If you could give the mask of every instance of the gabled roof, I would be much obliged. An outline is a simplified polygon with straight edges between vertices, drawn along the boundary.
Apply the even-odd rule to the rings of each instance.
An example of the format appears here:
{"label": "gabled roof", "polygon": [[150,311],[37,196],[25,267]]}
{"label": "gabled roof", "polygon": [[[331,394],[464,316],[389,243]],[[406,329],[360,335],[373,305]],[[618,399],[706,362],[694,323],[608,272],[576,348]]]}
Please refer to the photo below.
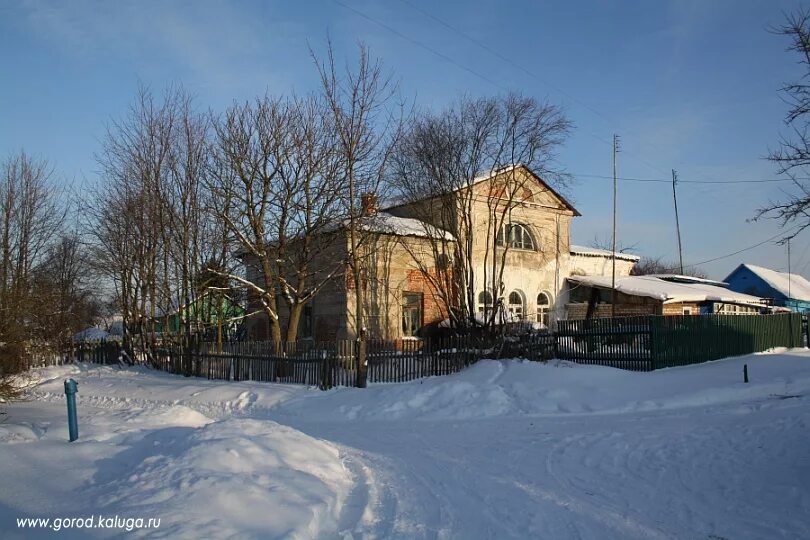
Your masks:
{"label": "gabled roof", "polygon": [[[478,175],[464,185],[459,187],[451,191],[453,192],[472,187],[480,183],[491,179],[499,175],[519,169],[523,170],[531,176],[534,180],[562,203],[564,207],[571,211],[576,216],[581,216],[581,214],[568,200],[525,165],[518,163],[478,174]],[[416,200],[408,201],[394,200],[388,202],[381,210],[388,210],[416,202]],[[427,200],[436,196],[427,196],[420,200]]]}
{"label": "gabled roof", "polygon": [[725,281],[729,281],[729,279],[741,269],[747,269],[765,282],[771,287],[785,297],[796,300],[810,301],[810,281],[800,275],[793,273],[782,272],[750,264],[742,264],[726,277]]}
{"label": "gabled roof", "polygon": [[[652,276],[629,276],[615,279],[616,290],[627,295],[648,297],[656,299],[664,303],[695,302],[708,301],[763,306],[763,300],[755,296],[737,292],[722,287],[701,283],[680,283],[668,281]],[[588,286],[609,289],[611,288],[611,276],[572,276],[566,279]]]}

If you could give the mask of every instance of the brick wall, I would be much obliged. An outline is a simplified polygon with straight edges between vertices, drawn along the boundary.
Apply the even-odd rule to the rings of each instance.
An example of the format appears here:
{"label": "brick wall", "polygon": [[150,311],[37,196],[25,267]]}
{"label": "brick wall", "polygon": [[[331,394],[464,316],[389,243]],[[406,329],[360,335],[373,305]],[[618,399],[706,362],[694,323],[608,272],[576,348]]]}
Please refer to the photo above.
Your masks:
{"label": "brick wall", "polygon": [[663,304],[663,315],[682,315],[685,307],[691,309],[691,315],[699,315],[701,312],[700,308],[700,304],[694,302],[690,303],[686,302],[687,303],[679,303]]}
{"label": "brick wall", "polygon": [[[654,304],[617,304],[615,312],[616,317],[654,315],[659,313],[659,308]],[[566,306],[567,318],[570,320],[581,320],[586,318],[588,303],[573,303]],[[593,313],[593,318],[608,318],[613,316],[613,312],[610,304],[601,303],[597,305]]]}
{"label": "brick wall", "polygon": [[[427,324],[440,321],[447,318],[443,303],[436,296],[436,290],[431,281],[422,271],[415,269],[407,271],[407,275],[405,289],[401,292],[418,292],[423,294],[423,324]],[[437,275],[434,268],[431,274]]]}

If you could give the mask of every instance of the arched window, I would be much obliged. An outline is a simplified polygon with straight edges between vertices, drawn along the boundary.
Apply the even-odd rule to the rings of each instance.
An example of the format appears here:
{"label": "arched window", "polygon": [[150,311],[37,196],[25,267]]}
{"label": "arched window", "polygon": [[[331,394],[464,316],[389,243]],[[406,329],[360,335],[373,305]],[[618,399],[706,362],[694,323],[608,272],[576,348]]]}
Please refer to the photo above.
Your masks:
{"label": "arched window", "polygon": [[497,239],[497,245],[506,247],[529,250],[535,250],[535,245],[533,237],[526,226],[519,223],[503,224],[500,230]]}
{"label": "arched window", "polygon": [[523,295],[518,291],[512,291],[508,297],[508,306],[507,306],[511,321],[517,321],[524,320],[525,310],[525,304]]}
{"label": "arched window", "polygon": [[477,311],[482,319],[487,319],[490,314],[494,304],[492,294],[488,291],[485,290],[480,292],[478,296]]}
{"label": "arched window", "polygon": [[549,313],[551,305],[550,298],[548,294],[544,292],[540,292],[537,297],[537,322],[543,324],[543,326],[548,327],[549,323]]}

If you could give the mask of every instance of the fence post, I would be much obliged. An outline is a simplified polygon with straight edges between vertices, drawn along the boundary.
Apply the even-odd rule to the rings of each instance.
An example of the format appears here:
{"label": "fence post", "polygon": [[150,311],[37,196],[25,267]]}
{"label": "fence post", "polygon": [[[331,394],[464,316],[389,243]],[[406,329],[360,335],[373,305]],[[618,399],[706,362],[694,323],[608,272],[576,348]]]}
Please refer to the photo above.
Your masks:
{"label": "fence post", "polygon": [[359,338],[357,341],[357,377],[356,386],[359,388],[367,388],[367,357],[366,350],[365,331],[361,329]]}
{"label": "fence post", "polygon": [[648,316],[647,322],[649,344],[650,364],[650,370],[653,371],[657,368],[657,340],[658,334],[655,323],[656,318],[653,316]]}
{"label": "fence post", "polygon": [[558,359],[558,329],[554,329],[556,330],[552,334],[551,355],[551,359]]}
{"label": "fence post", "polygon": [[804,338],[805,340],[805,347],[810,348],[810,311],[804,313],[803,317],[803,321],[805,334]]}

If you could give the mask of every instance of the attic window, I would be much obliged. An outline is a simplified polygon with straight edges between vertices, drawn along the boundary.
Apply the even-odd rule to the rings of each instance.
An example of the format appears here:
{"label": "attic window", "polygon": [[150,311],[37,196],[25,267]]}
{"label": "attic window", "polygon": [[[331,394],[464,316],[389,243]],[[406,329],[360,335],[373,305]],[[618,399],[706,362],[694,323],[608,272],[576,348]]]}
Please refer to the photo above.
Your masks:
{"label": "attic window", "polygon": [[497,237],[497,246],[506,247],[508,241],[508,247],[527,250],[535,250],[535,244],[532,236],[528,229],[525,225],[517,223],[505,224],[501,228]]}

